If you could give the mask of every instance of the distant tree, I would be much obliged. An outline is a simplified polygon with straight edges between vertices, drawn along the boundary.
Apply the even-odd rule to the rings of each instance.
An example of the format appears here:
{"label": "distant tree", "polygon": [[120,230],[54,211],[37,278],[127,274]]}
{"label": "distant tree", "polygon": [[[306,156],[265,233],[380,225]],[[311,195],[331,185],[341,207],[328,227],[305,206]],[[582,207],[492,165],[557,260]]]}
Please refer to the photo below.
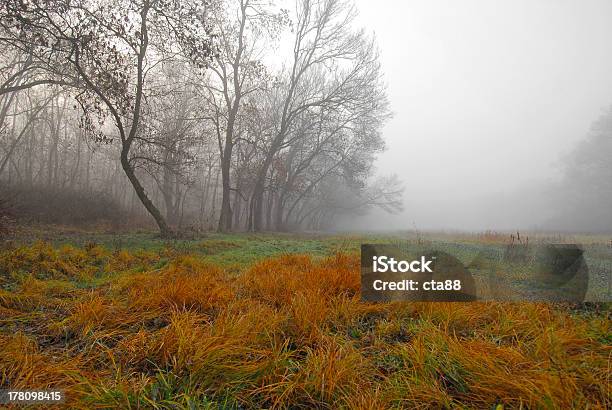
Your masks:
{"label": "distant tree", "polygon": [[[5,124],[5,119],[8,114],[8,109],[3,106],[0,115],[0,144],[4,152],[0,157],[0,176],[9,163],[14,153],[28,134],[32,132],[32,129],[41,116],[45,109],[54,99],[58,95],[55,93],[38,99],[28,95],[23,99],[25,103],[20,105],[23,109],[20,118],[24,119],[19,131],[15,133],[15,127],[16,119],[13,118],[11,122],[12,126],[9,128],[8,124]],[[12,98],[4,98],[0,97],[0,101],[4,99],[14,101]]]}
{"label": "distant tree", "polygon": [[402,198],[404,190],[403,183],[395,176],[379,177],[364,186],[348,186],[341,176],[334,175],[318,184],[316,194],[301,203],[296,213],[295,223],[299,226],[305,226],[313,230],[324,230],[333,226],[336,219],[341,216],[356,216],[363,215],[373,208],[379,208],[391,213],[400,212],[403,208]]}
{"label": "distant tree", "polygon": [[149,96],[143,110],[143,133],[148,137],[139,140],[133,158],[134,165],[148,174],[154,181],[162,196],[167,222],[172,226],[179,226],[181,221],[181,212],[187,192],[194,183],[193,177],[197,165],[199,149],[201,149],[202,135],[208,131],[203,129],[200,114],[203,108],[203,102],[199,99],[194,85],[191,80],[189,66],[170,60],[159,65],[159,70],[155,72],[155,78],[150,78],[151,87],[155,89],[155,93]]}
{"label": "distant tree", "polygon": [[565,163],[565,176],[561,188],[561,194],[557,206],[562,212],[562,219],[560,223],[565,228],[575,230],[606,231],[612,231],[612,105],[603,114],[598,120],[594,122],[586,139],[580,142],[567,157]]}
{"label": "distant tree", "polygon": [[578,144],[568,158],[566,164],[566,175],[568,180],[578,185],[582,185],[588,181],[588,185],[595,192],[599,192],[604,196],[608,196],[612,194],[612,106],[605,111],[598,120],[593,123],[591,130],[586,139]]}

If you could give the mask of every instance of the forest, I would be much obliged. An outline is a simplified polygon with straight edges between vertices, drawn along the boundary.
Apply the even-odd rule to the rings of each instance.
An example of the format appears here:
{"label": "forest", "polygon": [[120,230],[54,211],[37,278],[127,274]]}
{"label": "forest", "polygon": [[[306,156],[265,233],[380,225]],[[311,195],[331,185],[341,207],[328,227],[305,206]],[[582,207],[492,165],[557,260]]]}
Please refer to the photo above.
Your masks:
{"label": "forest", "polygon": [[66,1],[5,1],[0,9],[2,63],[0,69],[0,173],[4,194],[22,214],[38,221],[61,223],[93,222],[98,219],[135,226],[155,223],[164,237],[182,230],[255,231],[319,230],[331,227],[337,214],[358,215],[375,206],[392,212],[402,208],[402,183],[394,176],[374,176],[374,159],[385,148],[381,130],[390,113],[375,40],[353,24],[356,12],[353,4],[338,0],[297,2],[291,10],[256,1]]}

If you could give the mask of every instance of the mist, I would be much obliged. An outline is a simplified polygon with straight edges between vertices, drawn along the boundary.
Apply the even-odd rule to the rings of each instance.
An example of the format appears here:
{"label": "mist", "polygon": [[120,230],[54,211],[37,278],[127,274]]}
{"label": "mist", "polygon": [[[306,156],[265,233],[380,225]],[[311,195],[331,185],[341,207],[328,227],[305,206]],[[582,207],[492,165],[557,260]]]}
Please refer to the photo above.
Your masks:
{"label": "mist", "polygon": [[[377,230],[524,230],[612,232],[612,61],[612,3],[606,0],[574,1],[448,1],[282,0],[272,3],[231,0],[203,4],[197,0],[149,11],[148,1],[91,0],[86,17],[77,5],[62,1],[52,4],[6,3],[0,9],[0,218],[11,223],[110,224],[115,228],[157,228],[161,236],[172,237],[189,232]],[[117,15],[115,1],[126,2],[126,17]]]}
{"label": "mist", "polygon": [[[584,221],[582,211],[560,213],[568,157],[588,135],[592,125],[612,102],[612,3],[608,1],[430,1],[374,2],[362,0],[357,2],[361,23],[376,34],[393,117],[383,129],[387,150],[377,158],[377,171],[382,174],[396,173],[405,184],[404,211],[394,215],[377,210],[358,220],[350,219],[341,223],[344,229],[456,229],[462,230],[507,229],[557,229],[584,230],[602,228],[602,222]],[[606,216],[605,228],[611,231],[610,202],[592,205]],[[583,222],[566,223],[573,219]]]}

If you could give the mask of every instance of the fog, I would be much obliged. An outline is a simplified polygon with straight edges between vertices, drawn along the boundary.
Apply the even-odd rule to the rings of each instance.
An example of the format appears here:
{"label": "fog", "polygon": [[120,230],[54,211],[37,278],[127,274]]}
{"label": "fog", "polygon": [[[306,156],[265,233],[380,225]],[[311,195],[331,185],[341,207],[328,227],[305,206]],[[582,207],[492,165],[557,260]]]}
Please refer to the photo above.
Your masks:
{"label": "fog", "polygon": [[343,223],[344,229],[427,229],[562,229],[556,209],[555,188],[562,178],[565,159],[579,142],[585,139],[592,124],[612,102],[612,2],[605,0],[571,1],[425,1],[379,2],[359,0],[360,23],[375,33],[380,48],[382,64],[394,118],[383,129],[388,149],[378,158],[377,167],[380,174],[396,173],[405,182],[404,211],[394,216],[376,210],[364,218]]}
{"label": "fog", "polygon": [[157,226],[161,235],[169,238],[187,232],[368,230],[373,229],[466,230],[518,230],[612,232],[612,3],[608,0],[468,1],[278,0],[274,2],[235,0],[207,3],[189,0],[149,11],[148,1],[118,0],[127,7],[122,20],[116,14],[116,0],[87,1],[87,16],[72,2],[14,3],[0,11],[0,219],[23,223],[102,224],[134,228]]}

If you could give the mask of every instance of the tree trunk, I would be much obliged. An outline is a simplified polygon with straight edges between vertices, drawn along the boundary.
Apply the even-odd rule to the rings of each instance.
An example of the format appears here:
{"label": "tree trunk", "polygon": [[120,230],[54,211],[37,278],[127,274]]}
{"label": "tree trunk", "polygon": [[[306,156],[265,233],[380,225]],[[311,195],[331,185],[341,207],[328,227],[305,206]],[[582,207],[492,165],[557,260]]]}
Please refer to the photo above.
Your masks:
{"label": "tree trunk", "polygon": [[285,191],[283,188],[280,193],[277,197],[275,210],[274,223],[275,229],[279,231],[284,231],[288,228],[285,223],[285,206],[286,202],[285,195]]}
{"label": "tree trunk", "polygon": [[266,230],[269,231],[273,230],[272,221],[272,210],[274,202],[275,195],[271,190],[269,191],[268,192],[267,200],[266,213]]}
{"label": "tree trunk", "polygon": [[232,151],[232,144],[231,139],[229,136],[226,140],[221,163],[222,189],[222,197],[221,208],[218,226],[218,232],[226,232],[231,231],[232,225],[231,193],[230,176],[230,170]]}
{"label": "tree trunk", "polygon": [[209,165],[208,168],[207,178],[206,178],[201,200],[200,215],[200,230],[206,230],[205,221],[207,219],[205,215],[206,211],[206,205],[208,200],[210,189],[211,178],[212,172],[212,165]]}
{"label": "tree trunk", "polygon": [[239,229],[240,223],[241,205],[242,199],[239,192],[235,191],[234,195],[234,199],[233,218],[234,218],[233,223],[233,227]]}
{"label": "tree trunk", "polygon": [[217,170],[215,178],[215,183],[213,188],[212,203],[211,217],[210,219],[211,221],[210,228],[211,232],[214,229],[212,224],[215,217],[217,201],[217,196],[219,177],[220,172],[221,171]]}
{"label": "tree trunk", "polygon": [[158,209],[148,197],[142,185],[135,174],[135,173],[129,162],[128,155],[129,147],[124,147],[121,152],[121,164],[124,171],[135,191],[138,197],[148,212],[154,219],[159,228],[162,237],[171,237],[173,233]]}
{"label": "tree trunk", "polygon": [[172,226],[176,224],[175,202],[173,182],[173,176],[171,172],[168,167],[164,167],[163,171],[162,196],[164,203],[166,214],[166,220],[169,225]]}
{"label": "tree trunk", "polygon": [[261,231],[263,227],[263,208],[265,185],[265,180],[270,166],[272,162],[273,155],[268,153],[258,173],[253,191],[251,203],[251,214],[249,220],[249,229],[256,232]]}

